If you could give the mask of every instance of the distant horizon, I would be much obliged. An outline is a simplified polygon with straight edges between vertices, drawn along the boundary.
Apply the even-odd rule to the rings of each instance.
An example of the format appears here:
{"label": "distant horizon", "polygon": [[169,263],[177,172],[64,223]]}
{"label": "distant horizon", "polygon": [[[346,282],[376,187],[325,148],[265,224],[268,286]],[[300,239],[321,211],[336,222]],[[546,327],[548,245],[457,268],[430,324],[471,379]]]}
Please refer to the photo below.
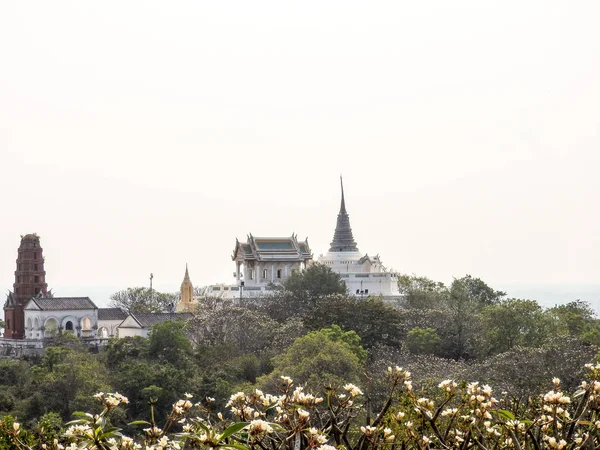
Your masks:
{"label": "distant horizon", "polygon": [[[547,308],[577,300],[587,301],[600,317],[600,284],[580,285],[571,285],[565,284],[545,285],[492,284],[487,283],[494,289],[507,292],[506,298],[517,298],[537,301],[542,307]],[[136,287],[149,287],[149,285],[135,285],[119,287],[107,285],[103,286],[54,286],[49,283],[49,287],[57,297],[69,296],[88,297],[99,307],[108,307],[110,295],[120,290]],[[172,293],[179,292],[179,287],[172,284],[152,285],[158,292]]]}

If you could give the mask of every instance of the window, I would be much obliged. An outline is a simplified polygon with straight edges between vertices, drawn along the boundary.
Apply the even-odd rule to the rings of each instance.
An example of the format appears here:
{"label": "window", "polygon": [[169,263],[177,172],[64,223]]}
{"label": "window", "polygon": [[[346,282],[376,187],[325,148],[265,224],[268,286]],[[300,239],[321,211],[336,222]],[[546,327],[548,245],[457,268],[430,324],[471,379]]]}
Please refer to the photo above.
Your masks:
{"label": "window", "polygon": [[37,252],[34,252],[33,254],[33,258],[36,259],[37,259]]}
{"label": "window", "polygon": [[38,264],[34,264],[34,270],[37,271],[38,269]]}
{"label": "window", "polygon": [[369,290],[367,289],[365,289],[365,294],[368,294],[369,292]]}
{"label": "window", "polygon": [[35,293],[36,295],[40,293],[40,288],[38,287],[35,288]]}
{"label": "window", "polygon": [[37,274],[34,278],[34,282],[37,283],[39,283],[39,277]]}
{"label": "window", "polygon": [[250,270],[249,271],[249,276],[250,280],[253,280],[254,278],[254,270],[252,269]]}
{"label": "window", "polygon": [[267,278],[267,269],[263,269],[263,271],[262,278],[265,279]]}
{"label": "window", "polygon": [[277,269],[277,278],[280,279],[282,278],[282,271],[281,269]]}

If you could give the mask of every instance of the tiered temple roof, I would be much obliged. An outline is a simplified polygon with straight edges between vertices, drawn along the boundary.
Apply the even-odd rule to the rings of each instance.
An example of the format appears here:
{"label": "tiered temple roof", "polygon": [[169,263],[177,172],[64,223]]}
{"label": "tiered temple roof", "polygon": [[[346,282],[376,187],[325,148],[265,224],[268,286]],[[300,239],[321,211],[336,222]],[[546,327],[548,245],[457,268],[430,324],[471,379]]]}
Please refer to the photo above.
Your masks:
{"label": "tiered temple roof", "polygon": [[255,237],[250,233],[245,244],[236,239],[236,244],[232,256],[232,260],[237,261],[248,261],[252,260],[259,261],[306,261],[312,259],[312,255],[307,238],[303,241],[298,241],[297,236],[293,234],[289,237]]}

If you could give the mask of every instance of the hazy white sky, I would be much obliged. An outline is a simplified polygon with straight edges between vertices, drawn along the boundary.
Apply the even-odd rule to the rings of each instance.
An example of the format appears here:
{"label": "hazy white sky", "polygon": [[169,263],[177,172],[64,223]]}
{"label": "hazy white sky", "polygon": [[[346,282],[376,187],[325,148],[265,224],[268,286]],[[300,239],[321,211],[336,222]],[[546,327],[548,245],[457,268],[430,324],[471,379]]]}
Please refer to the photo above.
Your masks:
{"label": "hazy white sky", "polygon": [[422,274],[446,282],[469,273],[496,287],[511,285],[597,285],[600,262],[600,215],[597,201],[600,190],[600,3],[596,1],[441,1],[163,2],[2,1],[0,10],[0,290],[11,289],[20,234],[38,232],[44,248],[48,283],[61,294],[88,295],[100,304],[106,301],[104,291],[146,284],[152,271],[157,290],[178,290],[187,261],[194,285],[233,281],[231,255],[236,237],[297,234],[309,238],[315,257],[328,250],[339,205],[339,175],[343,173],[352,227],[361,252],[379,253],[385,265],[402,272]]}

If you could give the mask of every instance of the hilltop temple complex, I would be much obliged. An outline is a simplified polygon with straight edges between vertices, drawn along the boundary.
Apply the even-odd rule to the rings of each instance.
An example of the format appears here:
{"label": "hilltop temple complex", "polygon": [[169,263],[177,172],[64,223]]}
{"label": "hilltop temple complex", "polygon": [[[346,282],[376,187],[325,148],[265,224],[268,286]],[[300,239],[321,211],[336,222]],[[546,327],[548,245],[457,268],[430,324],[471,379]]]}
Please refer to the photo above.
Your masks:
{"label": "hilltop temple complex", "polygon": [[[117,308],[99,308],[87,297],[56,298],[47,287],[43,253],[39,237],[35,233],[22,236],[18,251],[13,291],[9,291],[4,306],[5,331],[3,337],[13,339],[43,339],[65,331],[72,332],[80,337],[97,338],[106,338],[117,335],[145,335],[153,323],[175,317],[162,314],[146,318],[127,313]],[[295,234],[288,237],[256,237],[249,233],[245,242],[236,241],[231,259],[235,264],[235,283],[210,285],[204,295],[230,299],[259,297],[272,290],[295,272],[301,272],[315,262],[307,239],[299,240]],[[398,277],[396,273],[386,271],[378,255],[372,256],[360,252],[354,238],[346,205],[342,180],[341,185],[341,201],[332,242],[328,252],[319,256],[317,263],[327,265],[344,280],[349,296],[381,296],[385,301],[399,303],[403,298],[398,289]],[[175,314],[187,317],[196,310],[199,298],[195,296],[187,265],[180,291],[181,297]]]}
{"label": "hilltop temple complex", "polygon": [[[314,262],[308,239],[299,242],[296,235],[289,237],[255,237],[250,233],[245,244],[236,239],[232,259],[236,265],[235,277],[236,283],[229,285],[210,285],[207,294],[224,298],[249,297],[257,297],[273,289],[273,286],[281,283],[295,271],[301,271]],[[382,296],[385,301],[397,302],[403,298],[398,289],[398,277],[396,273],[386,271],[378,255],[372,256],[360,252],[354,239],[346,206],[342,181],[340,177],[341,187],[341,202],[333,238],[328,252],[324,255],[320,255],[317,262],[326,265],[339,275],[346,284],[349,295],[360,296]]]}

